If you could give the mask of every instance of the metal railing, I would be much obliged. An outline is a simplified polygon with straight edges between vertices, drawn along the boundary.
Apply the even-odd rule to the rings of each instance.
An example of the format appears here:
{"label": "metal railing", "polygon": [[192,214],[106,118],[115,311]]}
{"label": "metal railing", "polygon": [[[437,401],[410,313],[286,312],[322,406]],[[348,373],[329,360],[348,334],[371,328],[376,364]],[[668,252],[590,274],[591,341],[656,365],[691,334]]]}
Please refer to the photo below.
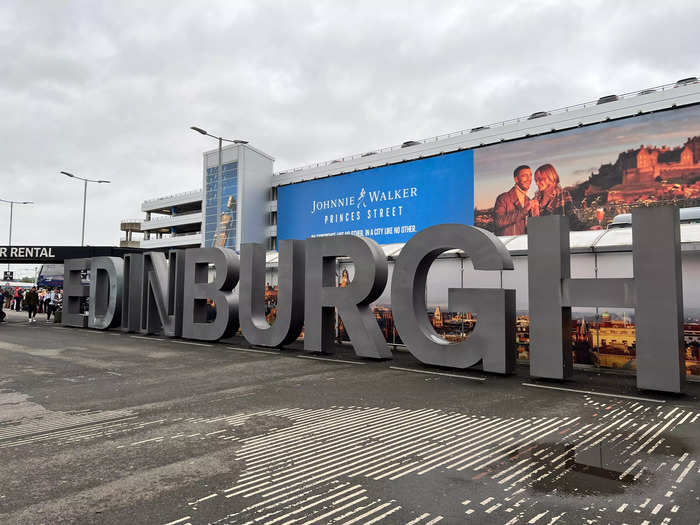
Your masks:
{"label": "metal railing", "polygon": [[147,219],[142,219],[140,222],[149,224],[156,223],[171,221],[184,217],[185,218],[189,218],[192,216],[199,216],[201,221],[201,211],[198,212],[183,214],[160,216],[155,218]]}
{"label": "metal railing", "polygon": [[146,200],[144,200],[142,204],[150,203],[162,200],[171,199],[181,197],[198,194],[202,194],[202,189],[195,190],[191,190],[174,194],[164,196]]}
{"label": "metal railing", "polygon": [[[426,144],[460,136],[468,135],[473,131],[484,131],[536,119],[530,118],[533,114],[457,131],[414,141],[420,144]],[[323,162],[315,163],[273,173],[274,176],[288,175],[314,168],[324,167],[350,160],[354,160],[375,154],[388,152],[402,149],[402,145],[393,145],[368,152],[358,153]],[[652,87],[617,95],[618,100],[628,99],[643,95],[671,89],[679,86],[677,82]],[[598,105],[599,99],[586,102],[558,108],[546,111],[544,116],[560,115],[573,111]]]}

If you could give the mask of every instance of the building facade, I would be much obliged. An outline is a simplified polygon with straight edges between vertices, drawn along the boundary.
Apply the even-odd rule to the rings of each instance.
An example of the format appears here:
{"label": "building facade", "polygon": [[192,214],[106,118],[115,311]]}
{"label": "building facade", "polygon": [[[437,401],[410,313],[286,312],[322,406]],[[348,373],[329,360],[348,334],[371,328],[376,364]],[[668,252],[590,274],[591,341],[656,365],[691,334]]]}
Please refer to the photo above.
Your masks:
{"label": "building facade", "polygon": [[120,247],[151,249],[157,250],[173,248],[182,248],[199,247],[202,243],[202,189],[190,191],[151,199],[142,202],[141,209],[145,215],[143,219],[122,219],[120,227],[121,231],[125,232],[125,237],[120,240]]}
{"label": "building facade", "polygon": [[[549,111],[544,111],[498,123],[480,126],[422,140],[406,140],[400,145],[368,151],[302,167],[273,172],[274,158],[249,144],[230,144],[222,148],[203,152],[202,190],[144,201],[142,208],[146,215],[144,220],[123,220],[124,245],[157,248],[196,246],[225,246],[239,251],[241,242],[260,242],[272,251],[277,249],[279,213],[278,191],[325,179],[353,181],[369,174],[377,178],[386,177],[387,167],[395,167],[402,177],[415,160],[447,158],[458,152],[473,152],[475,161],[470,175],[462,165],[449,187],[439,189],[446,195],[453,193],[454,186],[473,185],[474,193],[474,219],[453,221],[476,225],[498,233],[494,225],[498,222],[492,196],[479,197],[480,188],[489,186],[493,177],[485,174],[481,179],[479,159],[487,159],[484,164],[520,143],[531,149],[537,142],[587,140],[585,133],[591,129],[620,126],[637,121],[655,121],[657,116],[700,104],[700,83],[680,82]],[[618,156],[590,171],[586,179],[568,187],[574,202],[572,222],[581,229],[603,228],[614,216],[642,203],[687,200],[686,206],[700,205],[699,177],[700,169],[700,133],[699,129],[680,144],[651,143],[619,152]],[[335,233],[360,232],[385,244],[392,244],[386,234],[389,229],[403,228],[397,238],[408,238],[415,230],[416,224],[394,222],[387,226],[385,221],[376,227],[336,228]],[[363,184],[350,198],[359,200],[353,215],[333,213],[328,220],[341,221],[362,211],[374,193]],[[395,215],[406,210],[382,205],[375,207],[371,223],[386,213]],[[503,192],[513,183],[508,170],[504,170]],[[299,216],[300,210],[283,205],[283,212]],[[305,233],[302,237],[324,234],[310,228]],[[418,207],[427,207],[425,202],[416,201]],[[562,188],[570,182],[562,180]]]}

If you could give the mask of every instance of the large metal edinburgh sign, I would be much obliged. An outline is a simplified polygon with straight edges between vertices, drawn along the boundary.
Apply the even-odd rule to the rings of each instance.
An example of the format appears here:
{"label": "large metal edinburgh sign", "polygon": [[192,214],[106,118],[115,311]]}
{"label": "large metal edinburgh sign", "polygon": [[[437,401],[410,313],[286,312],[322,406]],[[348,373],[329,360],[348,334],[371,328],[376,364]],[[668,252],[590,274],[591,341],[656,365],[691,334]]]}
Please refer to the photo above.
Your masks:
{"label": "large metal edinburgh sign", "polygon": [[405,242],[417,232],[435,224],[450,223],[473,224],[474,190],[474,151],[469,150],[455,153],[365,170],[360,172],[279,187],[278,192],[278,240],[337,235],[362,235],[382,244]]}
{"label": "large metal edinburgh sign", "polygon": [[[388,282],[388,263],[380,246],[372,239],[354,234],[280,241],[278,316],[270,326],[265,317],[265,248],[259,244],[242,244],[240,256],[228,248],[200,248],[172,251],[168,260],[159,252],[65,260],[63,325],[104,329],[119,327],[125,331],[213,341],[234,335],[239,329],[250,344],[279,348],[297,339],[304,327],[304,349],[318,353],[332,349],[337,309],[357,355],[368,358],[391,358],[391,354],[369,305],[381,295]],[[572,306],[614,306],[635,308],[637,319],[637,387],[679,393],[685,380],[683,362],[682,278],[681,273],[679,211],[674,206],[633,210],[633,278],[571,279],[568,218],[563,216],[535,217],[529,224],[530,373],[533,377],[563,379],[572,375],[572,355],[569,345]],[[460,249],[471,259],[474,269],[497,272],[513,270],[513,262],[503,243],[491,233],[476,227],[456,223],[431,226],[410,238],[397,258],[390,286],[394,321],[409,352],[426,364],[465,368],[482,362],[484,371],[505,374],[515,371],[515,289],[449,288],[448,310],[477,313],[478,323],[469,338],[456,344],[442,339],[429,322],[426,311],[426,284],[430,266],[443,251]],[[347,287],[335,286],[336,258],[351,257],[357,270]],[[80,313],[81,298],[90,296],[89,318]],[[209,300],[217,305],[213,321],[207,319]],[[84,285],[80,275],[90,269],[90,285]],[[215,280],[209,283],[209,266],[215,268]]]}

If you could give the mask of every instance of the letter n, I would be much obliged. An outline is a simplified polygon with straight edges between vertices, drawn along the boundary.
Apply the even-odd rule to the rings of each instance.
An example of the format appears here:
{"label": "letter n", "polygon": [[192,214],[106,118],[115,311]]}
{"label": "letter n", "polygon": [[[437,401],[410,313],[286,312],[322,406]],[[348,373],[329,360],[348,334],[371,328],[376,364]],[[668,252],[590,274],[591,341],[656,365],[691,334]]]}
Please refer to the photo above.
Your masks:
{"label": "letter n", "polygon": [[182,332],[182,317],[183,307],[182,290],[184,278],[184,250],[172,250],[167,261],[164,254],[160,252],[149,252],[144,255],[144,274],[143,278],[145,295],[143,303],[142,324],[145,333],[151,334],[162,333],[169,337],[179,337]]}

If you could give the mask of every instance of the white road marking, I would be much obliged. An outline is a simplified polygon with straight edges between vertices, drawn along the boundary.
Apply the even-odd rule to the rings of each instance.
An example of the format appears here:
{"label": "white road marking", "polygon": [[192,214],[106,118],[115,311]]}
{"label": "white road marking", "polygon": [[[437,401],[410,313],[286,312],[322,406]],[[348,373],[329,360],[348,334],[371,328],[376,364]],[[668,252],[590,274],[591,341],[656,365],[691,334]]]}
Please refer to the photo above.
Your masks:
{"label": "white road marking", "polygon": [[417,373],[424,374],[441,376],[472,380],[481,381],[485,381],[488,379],[481,377],[477,377],[446,373],[437,372],[422,370],[390,366],[389,369]]}
{"label": "white road marking", "polygon": [[185,522],[191,518],[191,516],[186,516],[186,517],[176,520],[169,522],[163,525],[174,525]]}
{"label": "white road marking", "polygon": [[429,513],[425,513],[423,514],[411,521],[406,523],[405,525],[414,525],[418,523],[424,519],[425,518],[430,516],[430,514]]}
{"label": "white road marking", "polygon": [[189,502],[188,505],[192,506],[204,501],[206,501],[215,497],[219,494],[217,493],[213,493],[205,497],[199,499],[193,502]]}
{"label": "white road marking", "polygon": [[693,460],[688,464],[688,465],[678,477],[676,480],[676,483],[679,483],[683,481],[683,480],[693,467],[697,461]]}
{"label": "white road marking", "polygon": [[[333,506],[333,510],[319,516],[309,521],[304,521],[304,525],[309,525],[315,523],[324,519],[345,509],[363,501],[368,499],[368,496],[363,496],[346,504],[339,506],[335,505],[340,501],[347,499],[348,498],[342,498],[342,500],[335,501]],[[361,492],[365,492],[364,490]]]}
{"label": "white road marking", "polygon": [[[351,520],[344,523],[344,525],[350,525],[359,521],[366,517],[367,517],[391,505],[394,502],[388,502],[381,505]],[[367,525],[373,522],[364,522],[364,525]],[[399,507],[395,510],[397,510],[401,507]]]}
{"label": "white road marking", "polygon": [[365,365],[368,363],[353,361],[339,359],[318,357],[312,356],[298,355],[294,357],[302,359],[306,359],[322,361],[334,362],[357,365]]}
{"label": "white road marking", "polygon": [[141,441],[135,442],[136,443],[131,443],[131,446],[139,445],[145,443],[156,441],[164,439],[164,436],[160,436],[160,437],[153,438]]}
{"label": "white road marking", "polygon": [[200,343],[193,342],[187,341],[171,340],[169,341],[178,344],[182,344],[186,345],[195,346],[212,347],[213,345],[212,344]]}
{"label": "white road marking", "polygon": [[527,383],[520,383],[524,386],[538,388],[584,394],[618,398],[645,401],[663,404],[667,402],[665,400],[661,400],[616,394],[612,394],[599,392],[571,389],[560,387]]}
{"label": "white road marking", "polygon": [[379,521],[399,510],[403,507],[397,506],[390,510],[369,521],[365,522],[365,524],[363,525],[370,525]]}
{"label": "white road marking", "polygon": [[283,357],[289,357],[284,355],[280,352],[262,350],[254,349],[247,349],[228,346],[225,347],[228,349],[245,352],[273,355]]}

